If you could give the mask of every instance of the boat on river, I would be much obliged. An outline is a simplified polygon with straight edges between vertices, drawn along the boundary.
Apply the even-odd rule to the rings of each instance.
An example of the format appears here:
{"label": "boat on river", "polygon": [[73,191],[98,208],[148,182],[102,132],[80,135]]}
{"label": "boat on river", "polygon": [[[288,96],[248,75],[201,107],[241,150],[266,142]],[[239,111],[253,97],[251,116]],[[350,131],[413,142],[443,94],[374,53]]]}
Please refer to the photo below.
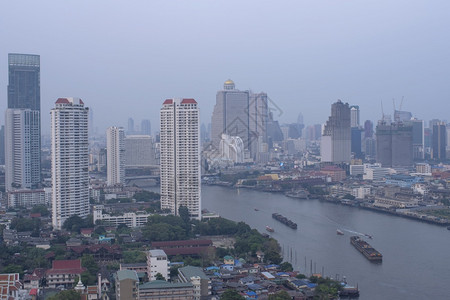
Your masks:
{"label": "boat on river", "polygon": [[336,231],[337,235],[344,235],[344,232],[339,229],[337,229],[337,233]]}
{"label": "boat on river", "polygon": [[274,229],[269,226],[266,226],[266,230],[269,232],[274,232]]}
{"label": "boat on river", "polygon": [[272,216],[272,218],[293,229],[297,229],[297,223],[296,223],[284,216],[278,213],[273,213]]}
{"label": "boat on river", "polygon": [[369,260],[369,261],[382,263],[382,254],[375,249],[369,244],[358,236],[351,236],[350,239],[351,244]]}

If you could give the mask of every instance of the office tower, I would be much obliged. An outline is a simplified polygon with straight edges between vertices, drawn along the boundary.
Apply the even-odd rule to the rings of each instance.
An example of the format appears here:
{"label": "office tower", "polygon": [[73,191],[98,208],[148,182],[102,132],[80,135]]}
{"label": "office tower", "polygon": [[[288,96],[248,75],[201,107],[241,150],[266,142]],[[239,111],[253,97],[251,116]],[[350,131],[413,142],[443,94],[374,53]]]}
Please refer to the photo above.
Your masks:
{"label": "office tower", "polygon": [[380,120],[376,128],[377,150],[377,162],[382,164],[383,167],[408,167],[412,165],[413,153],[413,127],[411,123],[395,122],[389,124]]}
{"label": "office tower", "polygon": [[135,133],[135,130],[134,119],[130,117],[129,119],[128,117],[128,123],[127,134],[130,135]]}
{"label": "office tower", "polygon": [[450,124],[449,122],[446,126],[447,137],[446,138],[446,158],[450,158]]}
{"label": "office tower", "polygon": [[184,206],[188,208],[191,217],[197,219],[201,219],[201,196],[200,173],[199,120],[199,109],[197,103],[194,99],[166,99],[160,111],[160,172],[161,210],[168,210],[175,215],[179,215],[179,206]]}
{"label": "office tower", "polygon": [[211,121],[211,140],[214,147],[218,150],[222,134],[233,136],[238,136],[243,140],[245,149],[254,160],[256,158],[258,149],[257,145],[259,137],[266,142],[267,136],[269,117],[268,104],[268,98],[266,93],[259,93],[255,94],[249,91],[242,91],[235,89],[234,81],[228,80],[224,84],[224,89],[217,92],[216,99]]}
{"label": "office tower", "polygon": [[423,120],[412,119],[411,121],[412,125],[413,145],[413,159],[417,159],[421,160],[424,159],[424,124]]}
{"label": "office tower", "polygon": [[447,135],[446,130],[446,126],[444,122],[437,122],[439,123],[433,125],[432,147],[432,158],[438,160],[445,160],[446,158],[446,139]]}
{"label": "office tower", "polygon": [[361,158],[362,156],[362,129],[359,127],[352,127],[351,130],[351,152],[354,153],[355,158]]}
{"label": "office tower", "polygon": [[52,167],[52,223],[54,229],[60,229],[66,219],[74,215],[85,217],[89,214],[89,181],[88,168],[89,164],[88,143],[88,108],[84,106],[83,100],[76,98],[59,98],[56,102],[54,107],[51,111]]}
{"label": "office tower", "polygon": [[113,126],[108,128],[106,132],[107,144],[107,185],[124,184],[125,174],[125,154],[124,139],[125,135],[123,127],[117,127]]}
{"label": "office tower", "polygon": [[156,164],[155,159],[155,150],[151,136],[147,135],[130,135],[125,137],[125,165],[127,168],[140,167],[148,167]]}
{"label": "office tower", "polygon": [[360,125],[360,111],[359,106],[355,105],[351,105],[353,106],[350,106],[350,114],[351,122],[350,120],[351,126],[352,127],[359,127]]}
{"label": "office tower", "polygon": [[145,119],[141,121],[141,134],[144,135],[151,135],[151,124],[150,120],[146,119]]}
{"label": "office tower", "polygon": [[[41,165],[40,160],[41,137],[40,130],[40,59],[39,55],[20,54],[8,54],[8,87],[7,91],[8,103],[8,109],[16,110],[5,113],[11,118],[9,122],[5,122],[5,159],[6,177],[10,178],[4,180],[8,182],[6,189],[16,188],[32,188],[37,186],[40,182]],[[12,140],[18,138],[21,136],[22,141]],[[27,178],[18,179],[23,175]]]}
{"label": "office tower", "polygon": [[16,108],[40,111],[40,59],[39,55],[19,54],[8,54],[9,73],[8,96],[8,108]]}
{"label": "office tower", "polygon": [[5,115],[5,189],[8,191],[19,189],[24,189],[37,188],[40,182],[40,150],[39,131],[40,115],[39,111],[27,109],[7,109]]}
{"label": "office tower", "polygon": [[369,120],[366,120],[364,124],[364,137],[367,138],[372,138],[373,136],[373,122]]}
{"label": "office tower", "polygon": [[338,101],[332,104],[331,111],[331,115],[325,125],[324,128],[321,140],[321,150],[322,162],[331,162],[335,163],[350,162],[351,156],[351,126],[350,109],[349,105],[338,100]]}

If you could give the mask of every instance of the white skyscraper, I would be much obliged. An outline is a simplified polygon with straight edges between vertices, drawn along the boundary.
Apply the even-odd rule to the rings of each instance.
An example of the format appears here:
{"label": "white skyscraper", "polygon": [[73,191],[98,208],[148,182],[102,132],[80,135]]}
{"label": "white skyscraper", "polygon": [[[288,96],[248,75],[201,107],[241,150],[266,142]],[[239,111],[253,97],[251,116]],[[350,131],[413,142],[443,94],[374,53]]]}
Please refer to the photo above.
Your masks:
{"label": "white skyscraper", "polygon": [[52,222],[54,229],[61,229],[65,220],[73,215],[84,217],[89,214],[89,186],[88,163],[88,108],[84,106],[83,100],[76,98],[60,98],[55,102],[55,107],[51,111],[51,129],[52,151]]}
{"label": "white skyscraper", "polygon": [[125,154],[124,139],[125,135],[123,127],[113,127],[108,128],[106,132],[107,144],[107,185],[123,184],[125,175]]}
{"label": "white skyscraper", "polygon": [[22,109],[7,109],[5,115],[5,166],[5,187],[6,191],[35,188],[40,181],[40,126],[40,114],[38,110]]}
{"label": "white skyscraper", "polygon": [[178,215],[178,210],[180,206],[186,206],[192,218],[201,219],[201,199],[200,166],[199,131],[199,110],[197,103],[194,99],[166,99],[160,111],[160,170],[161,208],[170,210],[173,214]]}

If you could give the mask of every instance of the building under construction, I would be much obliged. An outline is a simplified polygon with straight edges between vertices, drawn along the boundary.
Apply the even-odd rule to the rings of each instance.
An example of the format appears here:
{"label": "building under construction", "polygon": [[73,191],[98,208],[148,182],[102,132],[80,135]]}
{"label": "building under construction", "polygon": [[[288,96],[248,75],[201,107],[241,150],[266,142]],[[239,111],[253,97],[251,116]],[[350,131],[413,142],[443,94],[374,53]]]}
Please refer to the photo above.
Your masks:
{"label": "building under construction", "polygon": [[377,148],[377,162],[381,163],[383,167],[411,167],[413,160],[412,130],[413,128],[411,122],[399,122],[389,123],[385,121],[379,121],[379,122],[376,128]]}

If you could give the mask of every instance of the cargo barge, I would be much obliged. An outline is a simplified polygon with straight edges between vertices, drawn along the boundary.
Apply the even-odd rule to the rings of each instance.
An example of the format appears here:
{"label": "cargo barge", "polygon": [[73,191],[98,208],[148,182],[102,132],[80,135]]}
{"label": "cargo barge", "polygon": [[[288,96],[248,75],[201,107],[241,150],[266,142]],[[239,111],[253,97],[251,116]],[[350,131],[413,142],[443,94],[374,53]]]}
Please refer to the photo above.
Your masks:
{"label": "cargo barge", "polygon": [[350,239],[351,244],[359,251],[369,260],[373,262],[382,262],[382,254],[376,250],[369,244],[358,236],[351,236]]}
{"label": "cargo barge", "polygon": [[289,227],[293,229],[297,229],[297,224],[289,219],[282,215],[277,213],[273,213],[271,217],[278,221]]}

